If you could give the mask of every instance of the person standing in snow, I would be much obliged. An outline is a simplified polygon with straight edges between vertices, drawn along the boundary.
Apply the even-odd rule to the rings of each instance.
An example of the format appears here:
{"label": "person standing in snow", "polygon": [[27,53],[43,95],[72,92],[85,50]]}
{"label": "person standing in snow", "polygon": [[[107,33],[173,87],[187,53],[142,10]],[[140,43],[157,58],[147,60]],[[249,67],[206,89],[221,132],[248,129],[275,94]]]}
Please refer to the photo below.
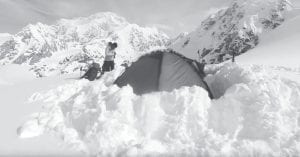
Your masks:
{"label": "person standing in snow", "polygon": [[236,55],[234,51],[232,54],[232,63],[235,63],[235,57]]}
{"label": "person standing in snow", "polygon": [[102,71],[103,73],[105,72],[112,71],[114,68],[114,63],[115,65],[114,61],[116,54],[115,50],[117,47],[118,46],[117,43],[115,43],[109,42],[106,48],[105,53],[105,58],[104,63],[102,67]]}

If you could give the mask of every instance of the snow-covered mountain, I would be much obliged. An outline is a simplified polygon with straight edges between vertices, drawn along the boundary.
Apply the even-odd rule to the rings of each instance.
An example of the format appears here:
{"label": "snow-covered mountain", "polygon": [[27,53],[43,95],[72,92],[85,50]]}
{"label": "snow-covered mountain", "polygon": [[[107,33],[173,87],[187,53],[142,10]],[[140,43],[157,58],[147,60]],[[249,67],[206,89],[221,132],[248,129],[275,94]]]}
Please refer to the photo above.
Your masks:
{"label": "snow-covered mountain", "polygon": [[7,33],[0,33],[0,45],[7,41],[8,40],[10,40],[11,39],[11,35]]}
{"label": "snow-covered mountain", "polygon": [[208,63],[219,63],[230,58],[233,53],[239,55],[258,45],[260,41],[260,35],[276,28],[286,20],[287,13],[292,10],[292,4],[287,0],[234,0],[229,7],[218,12],[212,15],[202,22],[201,26],[200,26],[181,40],[171,45],[171,48],[181,53],[190,58],[204,60]]}
{"label": "snow-covered mountain", "polygon": [[170,46],[174,45],[178,42],[179,42],[186,37],[189,33],[187,32],[183,32],[181,33],[174,38],[170,39],[167,45],[168,46]]}
{"label": "snow-covered mountain", "polygon": [[105,13],[100,13],[87,17],[83,17],[71,19],[65,19],[59,20],[55,25],[47,25],[40,23],[33,25],[31,24],[22,29],[22,30],[0,46],[0,65],[10,64],[10,63],[30,65],[35,72],[40,76],[46,76],[55,73],[67,73],[76,71],[79,67],[86,66],[89,61],[103,62],[103,58],[104,52],[107,42],[112,41],[117,42],[119,46],[117,49],[117,64],[122,64],[123,61],[132,60],[132,57],[136,57],[151,50],[152,49],[164,47],[168,41],[168,36],[154,28],[146,28],[133,24],[128,23],[125,19],[113,13],[107,12]]}
{"label": "snow-covered mountain", "polygon": [[295,17],[288,20],[280,26],[275,30],[271,32],[267,33],[261,37],[261,41],[259,45],[255,48],[244,54],[239,56],[237,59],[238,63],[249,64],[247,63],[254,64],[267,65],[276,66],[280,65],[286,67],[295,68],[299,68],[300,73],[300,64],[299,60],[300,56],[300,44],[299,46],[300,40],[300,14]]}

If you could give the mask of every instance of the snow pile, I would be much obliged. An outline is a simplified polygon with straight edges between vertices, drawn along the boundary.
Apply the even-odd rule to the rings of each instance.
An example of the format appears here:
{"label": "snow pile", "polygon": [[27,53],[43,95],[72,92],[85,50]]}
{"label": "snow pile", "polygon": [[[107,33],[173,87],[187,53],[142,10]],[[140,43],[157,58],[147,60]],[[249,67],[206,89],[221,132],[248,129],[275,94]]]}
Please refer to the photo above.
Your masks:
{"label": "snow pile", "polygon": [[218,99],[210,100],[206,91],[199,87],[185,87],[169,92],[161,92],[151,93],[140,96],[135,95],[130,86],[120,88],[112,84],[113,80],[124,70],[118,69],[105,75],[100,81],[90,82],[84,80],[76,81],[45,93],[37,93],[31,97],[31,101],[43,103],[46,111],[34,114],[29,121],[19,128],[19,136],[24,138],[38,136],[47,132],[55,133],[67,144],[75,148],[96,156],[195,156],[298,156],[300,152],[300,130],[299,126],[300,114],[300,85],[294,82],[269,73],[262,66],[251,66],[243,67],[233,64],[225,64],[225,65],[208,69],[209,74],[206,79],[211,88],[213,93]]}

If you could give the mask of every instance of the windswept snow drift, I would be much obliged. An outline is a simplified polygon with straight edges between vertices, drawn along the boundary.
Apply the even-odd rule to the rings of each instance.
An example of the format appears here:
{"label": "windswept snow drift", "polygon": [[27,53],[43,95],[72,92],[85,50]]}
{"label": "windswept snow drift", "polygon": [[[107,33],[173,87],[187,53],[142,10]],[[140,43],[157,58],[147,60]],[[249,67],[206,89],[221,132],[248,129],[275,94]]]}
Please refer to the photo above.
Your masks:
{"label": "windswept snow drift", "polygon": [[118,69],[113,72],[105,74],[101,81],[89,82],[85,80],[75,81],[45,93],[37,93],[31,97],[31,101],[43,103],[46,111],[34,114],[29,121],[19,128],[19,136],[24,138],[38,136],[49,131],[58,135],[65,143],[90,154],[100,156],[104,155],[141,156],[145,155],[156,156],[250,156],[298,156],[300,152],[300,130],[299,126],[300,114],[300,85],[294,82],[269,73],[263,68],[259,66],[251,66],[243,67],[232,64],[227,64],[217,67],[213,67],[208,70],[210,75],[206,78],[214,95],[220,99],[210,100],[206,91],[199,87],[185,87],[169,92],[161,92],[151,93],[140,96],[135,95],[130,86],[120,88],[112,84],[114,79],[124,70]]}

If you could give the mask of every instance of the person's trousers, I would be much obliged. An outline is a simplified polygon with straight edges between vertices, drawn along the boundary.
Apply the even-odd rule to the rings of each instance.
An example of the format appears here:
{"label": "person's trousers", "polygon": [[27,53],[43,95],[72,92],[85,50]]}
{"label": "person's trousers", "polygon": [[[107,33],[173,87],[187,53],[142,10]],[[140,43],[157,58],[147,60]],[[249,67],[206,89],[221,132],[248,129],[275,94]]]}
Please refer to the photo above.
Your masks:
{"label": "person's trousers", "polygon": [[102,67],[102,71],[105,72],[112,71],[114,68],[114,61],[104,61],[104,63]]}

